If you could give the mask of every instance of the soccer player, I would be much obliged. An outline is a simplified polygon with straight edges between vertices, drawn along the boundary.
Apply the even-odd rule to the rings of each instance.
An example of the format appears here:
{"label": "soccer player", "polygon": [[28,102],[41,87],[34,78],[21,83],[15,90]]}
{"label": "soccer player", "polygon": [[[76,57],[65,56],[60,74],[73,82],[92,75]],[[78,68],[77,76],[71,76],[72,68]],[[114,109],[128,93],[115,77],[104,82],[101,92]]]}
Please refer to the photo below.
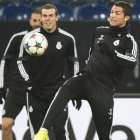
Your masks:
{"label": "soccer player", "polygon": [[137,45],[133,37],[130,33],[130,24],[128,23],[131,13],[131,8],[129,4],[123,1],[116,1],[114,5],[111,10],[110,17],[110,26],[106,27],[103,26],[96,28],[93,36],[90,57],[87,64],[85,68],[78,73],[78,75],[70,79],[60,88],[52,102],[49,108],[40,130],[37,134],[33,140],[48,140],[48,132],[55,122],[57,118],[71,98],[84,99],[88,101],[90,105],[92,111],[93,117],[98,135],[100,140],[109,140],[111,139],[110,135],[111,131],[113,115],[113,97],[117,87],[118,83],[120,80],[123,73],[126,68],[130,69],[134,69],[136,65]]}
{"label": "soccer player", "polygon": [[[27,104],[29,119],[30,128],[31,134],[31,138],[33,138],[40,128],[46,113],[58,89],[62,86],[65,81],[64,74],[65,62],[67,62],[68,70],[69,77],[71,77],[77,73],[79,69],[79,64],[77,55],[76,44],[74,36],[67,32],[57,27],[57,22],[59,17],[57,8],[53,5],[47,4],[41,7],[41,17],[42,27],[34,31],[32,31],[26,34],[23,40],[23,45],[25,39],[27,36],[36,32],[40,33],[44,35],[48,41],[48,47],[46,51],[43,55],[39,56],[33,56],[29,55],[27,60],[23,59],[25,50],[22,44],[21,47],[19,56],[19,60],[17,61],[19,69],[29,88],[28,87],[27,100]],[[58,117],[53,125],[53,131],[55,135],[56,140],[68,140],[67,124],[68,116],[68,111],[66,103],[65,107],[61,113]]]}
{"label": "soccer player", "polygon": [[31,17],[29,21],[30,25],[30,27],[28,30],[18,33],[14,34],[11,38],[8,44],[4,53],[3,58],[1,61],[0,72],[0,99],[2,104],[2,97],[6,98],[5,97],[6,95],[5,89],[7,85],[9,73],[11,73],[11,66],[12,68],[12,72],[10,82],[11,80],[11,84],[9,90],[8,95],[7,95],[2,114],[2,140],[13,140],[12,129],[14,122],[15,119],[22,109],[26,104],[26,88],[27,90],[26,84],[21,75],[18,69],[17,64],[17,60],[19,52],[22,39],[25,34],[29,31],[39,28],[41,25],[41,20],[40,22],[41,16],[40,11],[38,10],[36,10],[32,12]]}

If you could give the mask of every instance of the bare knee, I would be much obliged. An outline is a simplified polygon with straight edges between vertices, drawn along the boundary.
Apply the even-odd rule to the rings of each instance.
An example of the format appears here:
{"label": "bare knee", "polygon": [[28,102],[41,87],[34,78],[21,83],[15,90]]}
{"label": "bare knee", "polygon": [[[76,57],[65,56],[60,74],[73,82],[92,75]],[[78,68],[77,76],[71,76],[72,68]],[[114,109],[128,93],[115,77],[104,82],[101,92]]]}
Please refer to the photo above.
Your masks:
{"label": "bare knee", "polygon": [[12,127],[14,123],[14,120],[10,118],[3,118],[2,121],[2,133],[10,133],[12,131]]}

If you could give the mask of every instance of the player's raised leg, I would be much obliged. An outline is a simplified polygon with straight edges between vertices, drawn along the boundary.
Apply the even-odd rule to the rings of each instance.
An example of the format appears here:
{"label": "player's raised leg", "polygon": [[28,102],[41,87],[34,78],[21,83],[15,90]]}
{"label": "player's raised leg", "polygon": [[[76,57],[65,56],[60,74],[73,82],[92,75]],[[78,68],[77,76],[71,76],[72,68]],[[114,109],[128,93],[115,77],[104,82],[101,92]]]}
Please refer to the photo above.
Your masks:
{"label": "player's raised leg", "polygon": [[[70,100],[74,98],[76,99],[80,99],[84,98],[83,93],[85,93],[85,82],[86,80],[84,75],[80,75],[76,77],[70,78],[58,91],[51,104],[46,114],[46,118],[45,116],[42,126],[40,130],[33,140],[45,140],[46,136],[49,133],[45,133],[45,131],[48,132],[55,123],[60,116],[67,104]],[[80,81],[82,82],[79,82]],[[82,94],[79,94],[80,93]],[[48,136],[47,137],[48,139]]]}

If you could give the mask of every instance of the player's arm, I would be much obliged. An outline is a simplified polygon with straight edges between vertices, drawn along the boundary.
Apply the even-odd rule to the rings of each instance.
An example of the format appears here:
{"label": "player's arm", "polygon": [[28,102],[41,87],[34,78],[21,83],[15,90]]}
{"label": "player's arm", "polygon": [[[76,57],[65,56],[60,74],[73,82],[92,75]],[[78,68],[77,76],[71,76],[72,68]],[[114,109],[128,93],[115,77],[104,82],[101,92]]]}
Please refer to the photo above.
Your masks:
{"label": "player's arm", "polygon": [[0,72],[1,74],[0,75],[3,80],[0,84],[2,84],[2,85],[0,85],[1,88],[2,86],[3,85],[4,85],[4,80],[5,78],[8,74],[10,70],[10,66],[13,59],[16,54],[17,56],[17,52],[16,43],[17,37],[16,37],[13,35],[8,43],[8,44],[4,52],[3,57],[1,61]]}
{"label": "player's arm", "polygon": [[26,82],[27,90],[28,91],[33,90],[31,91],[36,90],[36,86],[37,88],[36,83],[35,85],[29,77],[28,66],[28,62],[29,56],[26,52],[24,47],[24,43],[26,38],[30,33],[30,31],[28,35],[28,33],[26,34],[25,35],[22,40],[21,43],[20,47],[19,56],[17,62],[18,68],[22,77],[23,77]]}
{"label": "player's arm", "polygon": [[129,69],[134,69],[137,63],[137,44],[133,38],[128,38],[125,44],[124,43],[125,47],[125,51],[124,54],[120,53],[117,51],[110,48],[109,47],[106,43],[102,42],[104,43],[99,42],[98,45],[99,45],[101,50],[99,51],[103,53],[103,52],[107,52],[106,53],[116,64]]}
{"label": "player's arm", "polygon": [[88,58],[86,61],[86,65],[87,64],[91,56],[91,55],[94,51],[95,47],[93,46],[95,46],[94,41],[95,43],[94,39],[95,41],[95,30],[93,33],[91,47],[90,45]]}
{"label": "player's arm", "polygon": [[[8,82],[8,80],[11,78],[8,78],[10,70],[10,68],[12,61],[14,57],[17,53],[17,49],[15,48],[16,44],[16,38],[14,34],[9,41],[7,46],[4,52],[3,57],[1,61],[0,68],[0,98],[4,98],[5,100],[6,96],[6,88],[7,88],[6,86]],[[0,102],[1,103],[2,103],[2,99]]]}
{"label": "player's arm", "polygon": [[77,52],[76,43],[74,37],[72,37],[72,38],[68,45],[67,52],[67,60],[68,70],[69,78],[75,75],[79,70],[79,65]]}
{"label": "player's arm", "polygon": [[[67,50],[68,54],[67,52],[68,55],[67,58],[68,69],[69,77],[71,77],[75,75],[76,75],[76,74],[79,70],[79,65],[77,51],[76,47],[76,43],[74,37],[73,37],[71,42],[69,44],[69,49]],[[83,101],[79,100],[72,99],[72,103],[74,107],[75,105],[76,109],[80,110],[79,109],[81,108],[82,102]]]}
{"label": "player's arm", "polygon": [[24,43],[26,36],[27,35],[25,35],[22,40],[21,42],[19,54],[17,62],[18,68],[20,72],[20,73],[24,79],[25,81],[29,81],[29,76],[28,72],[27,63],[28,58],[24,48]]}
{"label": "player's arm", "polygon": [[134,39],[135,38],[128,38],[125,44],[125,53],[124,55],[116,51],[115,50],[116,56],[117,56],[115,61],[117,61],[115,62],[123,67],[129,68],[130,69],[134,69],[137,63],[137,44]]}
{"label": "player's arm", "polygon": [[90,48],[89,55],[92,56],[90,55],[94,52],[95,46],[94,48],[95,44],[95,30],[93,33],[92,39],[92,43]]}

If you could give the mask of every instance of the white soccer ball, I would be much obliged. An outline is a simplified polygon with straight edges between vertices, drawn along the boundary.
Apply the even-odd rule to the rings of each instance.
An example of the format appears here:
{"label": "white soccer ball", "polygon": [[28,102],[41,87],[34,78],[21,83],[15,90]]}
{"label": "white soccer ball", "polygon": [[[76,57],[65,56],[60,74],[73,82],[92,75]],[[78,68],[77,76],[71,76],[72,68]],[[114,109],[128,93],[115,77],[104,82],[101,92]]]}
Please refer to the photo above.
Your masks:
{"label": "white soccer ball", "polygon": [[25,39],[24,46],[27,53],[33,56],[39,56],[43,54],[44,54],[48,47],[48,42],[46,38],[43,34],[39,33],[35,33],[28,35]]}

